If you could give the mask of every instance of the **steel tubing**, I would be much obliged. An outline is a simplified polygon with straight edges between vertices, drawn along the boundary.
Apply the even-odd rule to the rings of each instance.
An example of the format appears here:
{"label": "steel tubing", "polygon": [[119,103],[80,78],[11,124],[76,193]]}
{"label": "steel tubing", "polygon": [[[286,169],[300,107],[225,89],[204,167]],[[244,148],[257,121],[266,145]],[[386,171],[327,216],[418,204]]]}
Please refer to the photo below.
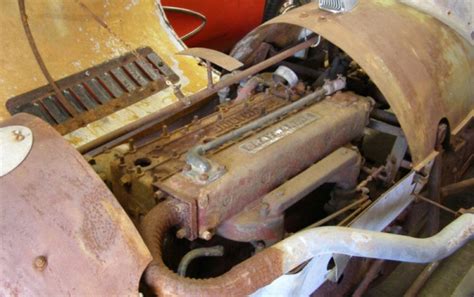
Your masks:
{"label": "steel tubing", "polygon": [[450,255],[474,237],[474,214],[463,214],[437,234],[431,237],[422,239],[405,236],[344,227],[320,227],[299,232],[295,234],[233,267],[230,271],[216,278],[198,280],[181,277],[169,269],[163,262],[161,248],[167,231],[173,226],[181,224],[180,209],[169,201],[158,205],[146,216],[143,223],[142,234],[155,260],[147,268],[145,275],[146,282],[159,296],[220,296],[224,295],[237,296],[247,295],[268,284],[278,277],[290,271],[300,264],[318,255],[335,253],[370,258],[418,263],[426,263],[440,260]]}

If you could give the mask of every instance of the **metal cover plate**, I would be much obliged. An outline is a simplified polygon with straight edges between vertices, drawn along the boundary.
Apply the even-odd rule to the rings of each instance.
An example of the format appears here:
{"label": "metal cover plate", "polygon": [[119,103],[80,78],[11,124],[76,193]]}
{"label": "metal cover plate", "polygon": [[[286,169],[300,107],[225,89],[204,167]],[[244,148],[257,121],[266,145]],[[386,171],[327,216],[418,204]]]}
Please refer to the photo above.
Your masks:
{"label": "metal cover plate", "polygon": [[33,136],[32,131],[27,127],[18,125],[9,126],[0,128],[0,177],[6,175],[20,165],[27,156],[31,149],[33,142]]}
{"label": "metal cover plate", "polygon": [[34,144],[26,159],[15,170],[0,178],[0,296],[138,296],[139,282],[145,268],[151,260],[151,256],[135,227],[111,192],[83,157],[50,126],[39,119],[27,114],[19,114],[0,124],[0,127],[19,125],[29,127],[34,135]]}
{"label": "metal cover plate", "polygon": [[266,131],[246,141],[238,147],[242,150],[249,153],[255,153],[276,142],[288,135],[291,134],[300,128],[320,118],[318,116],[310,112],[306,112],[293,118],[291,118],[276,126],[269,131]]}

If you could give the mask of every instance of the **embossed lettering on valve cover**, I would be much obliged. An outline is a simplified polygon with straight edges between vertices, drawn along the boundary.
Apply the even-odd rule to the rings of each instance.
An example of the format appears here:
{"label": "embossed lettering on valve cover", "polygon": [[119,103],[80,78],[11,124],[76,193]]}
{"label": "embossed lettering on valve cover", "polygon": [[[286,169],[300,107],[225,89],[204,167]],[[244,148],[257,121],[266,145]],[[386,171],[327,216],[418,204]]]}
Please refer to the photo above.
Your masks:
{"label": "embossed lettering on valve cover", "polygon": [[314,114],[309,112],[305,112],[294,117],[281,124],[276,126],[270,130],[256,136],[250,139],[239,146],[241,150],[251,153],[255,153],[288,135],[294,132],[298,129],[320,118]]}

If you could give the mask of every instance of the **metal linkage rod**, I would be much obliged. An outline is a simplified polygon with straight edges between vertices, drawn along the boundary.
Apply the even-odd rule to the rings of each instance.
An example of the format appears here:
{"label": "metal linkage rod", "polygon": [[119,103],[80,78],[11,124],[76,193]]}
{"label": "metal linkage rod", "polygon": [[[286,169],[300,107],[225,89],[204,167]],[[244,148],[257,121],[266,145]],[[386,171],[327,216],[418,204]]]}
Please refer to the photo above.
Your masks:
{"label": "metal linkage rod", "polygon": [[352,203],[341,209],[322,219],[312,224],[305,228],[306,229],[317,227],[318,227],[324,224],[346,212],[358,205],[361,204],[365,205],[366,200],[367,202],[369,198],[370,197],[366,196]]}
{"label": "metal linkage rod", "polygon": [[216,257],[223,256],[224,254],[224,247],[220,245],[219,245],[211,247],[197,248],[190,251],[182,258],[179,264],[177,272],[179,276],[185,276],[186,274],[187,269],[189,265],[194,259],[202,257]]}
{"label": "metal linkage rod", "polygon": [[452,214],[456,216],[457,216],[461,213],[455,211],[436,202],[432,200],[418,194],[415,194],[415,196],[416,198],[428,203],[429,203]]}

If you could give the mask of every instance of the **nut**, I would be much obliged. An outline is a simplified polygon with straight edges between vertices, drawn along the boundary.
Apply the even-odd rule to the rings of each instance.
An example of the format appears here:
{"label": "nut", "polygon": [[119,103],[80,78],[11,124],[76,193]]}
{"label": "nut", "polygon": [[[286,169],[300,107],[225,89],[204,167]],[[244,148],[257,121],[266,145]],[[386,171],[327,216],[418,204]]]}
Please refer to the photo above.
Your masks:
{"label": "nut", "polygon": [[206,208],[208,206],[209,202],[209,198],[207,194],[205,195],[204,195],[198,198],[198,207],[201,208]]}
{"label": "nut", "polygon": [[186,163],[183,168],[183,171],[186,172],[191,170],[192,169],[191,165],[190,165]]}
{"label": "nut", "polygon": [[203,173],[199,175],[199,180],[202,181],[207,181],[209,179],[209,175],[207,173]]}
{"label": "nut", "polygon": [[162,192],[164,191],[158,190],[154,193],[154,197],[157,202],[164,200],[166,197],[166,193]]}
{"label": "nut", "polygon": [[200,235],[200,239],[201,238],[205,240],[210,240],[212,238],[212,234],[211,232],[206,230],[207,231],[203,231]]}
{"label": "nut", "polygon": [[180,239],[184,238],[185,237],[187,233],[185,229],[184,228],[180,228],[176,233],[176,237]]}
{"label": "nut", "polygon": [[42,271],[46,268],[47,264],[47,258],[44,256],[39,256],[35,258],[34,262],[34,266],[37,270]]}
{"label": "nut", "polygon": [[270,206],[267,202],[263,202],[261,205],[260,210],[260,215],[263,217],[267,216],[269,214],[270,210]]}

